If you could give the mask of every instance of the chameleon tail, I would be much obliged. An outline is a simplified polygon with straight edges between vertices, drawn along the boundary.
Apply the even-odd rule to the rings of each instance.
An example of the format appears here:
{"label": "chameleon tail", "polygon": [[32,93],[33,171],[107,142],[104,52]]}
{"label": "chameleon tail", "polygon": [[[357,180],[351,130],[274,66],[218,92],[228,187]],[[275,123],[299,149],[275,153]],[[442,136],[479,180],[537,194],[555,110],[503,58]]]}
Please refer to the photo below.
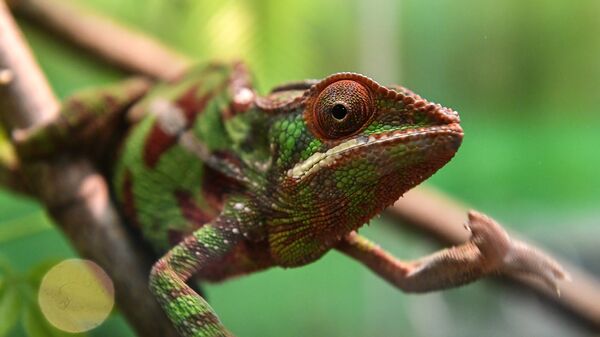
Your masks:
{"label": "chameleon tail", "polygon": [[63,102],[59,117],[49,124],[34,129],[16,130],[13,136],[21,158],[36,159],[41,159],[50,157],[58,153],[63,153],[67,150],[88,154],[93,154],[96,159],[100,155],[121,139],[116,135],[124,130],[125,112],[149,90],[151,83],[147,79],[136,77],[111,86],[86,90],[75,94]]}

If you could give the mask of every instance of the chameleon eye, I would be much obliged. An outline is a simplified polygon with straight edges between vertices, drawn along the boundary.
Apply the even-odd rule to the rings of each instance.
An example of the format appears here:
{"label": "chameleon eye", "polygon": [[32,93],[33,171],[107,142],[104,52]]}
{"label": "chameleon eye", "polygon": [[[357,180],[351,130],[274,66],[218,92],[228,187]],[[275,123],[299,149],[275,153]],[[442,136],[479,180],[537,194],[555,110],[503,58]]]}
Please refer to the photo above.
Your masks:
{"label": "chameleon eye", "polygon": [[343,104],[339,103],[338,103],[331,108],[330,112],[333,118],[339,121],[343,121],[348,114],[348,109]]}
{"label": "chameleon eye", "polygon": [[318,95],[313,110],[313,119],[317,130],[323,138],[330,139],[335,139],[351,135],[360,130],[370,119],[373,113],[371,96],[369,91],[362,85],[356,81],[348,80],[340,80],[329,85]]}

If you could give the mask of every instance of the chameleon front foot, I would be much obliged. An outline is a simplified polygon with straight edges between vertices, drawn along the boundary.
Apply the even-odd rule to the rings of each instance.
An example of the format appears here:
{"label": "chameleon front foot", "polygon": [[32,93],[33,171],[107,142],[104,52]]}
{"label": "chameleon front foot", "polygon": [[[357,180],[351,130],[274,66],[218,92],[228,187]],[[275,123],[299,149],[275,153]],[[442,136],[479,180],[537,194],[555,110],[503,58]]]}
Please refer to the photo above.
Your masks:
{"label": "chameleon front foot", "polygon": [[489,217],[476,211],[470,211],[468,215],[470,221],[466,227],[472,232],[471,241],[476,245],[485,258],[491,265],[490,267],[501,273],[529,276],[540,280],[548,287],[560,295],[558,282],[562,280],[570,280],[570,277],[556,261],[542,252],[521,241],[511,238],[508,234],[499,224]]}
{"label": "chameleon front foot", "polygon": [[466,226],[471,232],[471,238],[463,244],[440,251],[412,262],[401,261],[367,239],[355,233],[349,235],[335,248],[361,262],[390,283],[407,292],[427,292],[460,286],[492,274],[508,274],[532,277],[540,280],[551,289],[559,294],[558,282],[562,280],[568,280],[569,276],[556,261],[539,251],[520,241],[510,237],[506,231],[492,219],[473,210],[469,214],[469,222]]}

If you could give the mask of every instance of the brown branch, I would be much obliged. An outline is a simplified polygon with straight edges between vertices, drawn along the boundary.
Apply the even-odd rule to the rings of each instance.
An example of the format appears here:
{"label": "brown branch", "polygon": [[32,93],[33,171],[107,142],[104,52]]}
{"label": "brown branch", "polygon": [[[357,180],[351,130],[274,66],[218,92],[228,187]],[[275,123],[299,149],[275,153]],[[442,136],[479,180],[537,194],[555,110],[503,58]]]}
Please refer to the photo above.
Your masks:
{"label": "brown branch", "polygon": [[27,127],[35,123],[43,123],[55,117],[58,111],[59,104],[49,87],[45,77],[40,75],[40,70],[28,47],[21,43],[22,37],[14,22],[7,12],[4,2],[2,2],[3,17],[0,23],[0,46],[14,46],[14,48],[0,48],[0,72],[2,72],[2,81],[0,81],[0,94],[2,98],[0,102],[0,111],[27,111],[32,112],[27,114],[7,113],[2,114],[7,124],[19,128]]}
{"label": "brown branch", "polygon": [[[146,39],[140,34],[131,34],[127,28],[115,24],[111,21],[94,16],[92,20],[88,20],[88,13],[63,2],[57,2],[49,0],[20,0],[21,5],[17,7],[20,12],[38,23],[63,34],[74,43],[94,51],[98,55],[114,63],[127,70],[162,79],[169,79],[171,74],[186,68],[189,62],[186,57],[176,55],[169,50],[161,51],[162,47],[154,43],[151,52],[147,49],[129,48],[137,44],[136,39]],[[466,219],[466,207],[454,200],[441,196],[434,191],[415,190],[407,195],[387,211],[403,223],[421,231],[445,244],[456,244],[468,240],[468,234],[461,225]],[[600,328],[600,284],[588,273],[564,261],[562,264],[572,277],[572,283],[562,283],[562,296],[559,298],[531,280],[516,280],[521,284],[555,301],[575,315]],[[97,39],[97,32],[102,32],[106,36],[111,36],[109,46],[102,40]],[[148,57],[156,53],[160,62],[147,62]],[[113,49],[117,50],[130,49],[131,53],[126,55],[113,52]],[[73,29],[83,32],[74,36]],[[60,10],[71,15],[60,15]],[[122,39],[115,38],[122,35]]]}
{"label": "brown branch", "polygon": [[18,166],[13,163],[8,163],[0,160],[0,187],[5,188],[12,191],[20,194],[29,195],[30,193],[26,182],[23,178],[20,171]]}
{"label": "brown branch", "polygon": [[[386,210],[387,214],[397,221],[408,225],[435,238],[444,244],[457,245],[469,239],[469,233],[463,226],[466,220],[467,207],[459,202],[439,192],[429,188],[419,188],[409,192],[392,206]],[[571,282],[561,282],[560,286],[561,296],[559,297],[547,287],[534,280],[511,275],[506,275],[518,283],[543,295],[550,300],[558,303],[573,314],[592,325],[596,329],[600,329],[600,282],[587,272],[565,261],[560,261],[565,270],[571,275]]]}
{"label": "brown branch", "polygon": [[[34,120],[38,119],[43,123],[53,116],[58,109],[58,102],[49,88],[45,77],[39,76],[40,72],[38,65],[34,62],[31,52],[26,45],[19,44],[22,37],[11,17],[7,17],[5,5],[2,1],[1,6],[3,16],[0,19],[0,46],[17,46],[13,48],[0,48],[0,122],[20,127],[30,125]],[[26,193],[26,186],[18,169],[18,161],[14,158],[5,158],[4,153],[0,159],[0,185],[13,191]],[[10,111],[34,111],[28,115],[3,113]],[[2,136],[4,140],[4,130],[0,130]],[[27,64],[33,64],[29,68]],[[36,93],[34,96],[28,93]]]}
{"label": "brown branch", "polygon": [[95,260],[108,274],[115,284],[117,304],[139,336],[163,337],[168,336],[173,337],[178,336],[149,291],[148,280],[149,271],[154,259],[141,243],[129,234],[110,201],[108,187],[105,180],[86,159],[64,157],[48,163],[37,163],[27,167],[28,177],[38,177],[35,181],[39,198],[45,205],[57,225],[73,244],[81,256]]}
{"label": "brown branch", "polygon": [[177,75],[186,69],[190,63],[189,59],[167,48],[155,39],[126,27],[107,18],[78,7],[68,1],[36,0],[17,0],[13,6],[18,13],[45,25],[65,38],[97,55],[101,55],[106,60],[119,67],[134,73],[139,73],[156,78],[167,78]]}
{"label": "brown branch", "polygon": [[[37,198],[45,205],[57,225],[70,240],[81,255],[95,261],[104,268],[115,283],[117,301],[122,311],[140,336],[169,337],[178,336],[148,290],[147,278],[152,261],[151,255],[129,235],[110,202],[107,184],[103,178],[87,160],[65,156],[46,162],[23,162],[18,173],[26,178]],[[0,113],[8,130],[34,128],[52,121],[57,116],[58,104],[56,99],[26,46],[4,2],[0,0],[0,67],[9,71],[11,79],[0,90]]]}

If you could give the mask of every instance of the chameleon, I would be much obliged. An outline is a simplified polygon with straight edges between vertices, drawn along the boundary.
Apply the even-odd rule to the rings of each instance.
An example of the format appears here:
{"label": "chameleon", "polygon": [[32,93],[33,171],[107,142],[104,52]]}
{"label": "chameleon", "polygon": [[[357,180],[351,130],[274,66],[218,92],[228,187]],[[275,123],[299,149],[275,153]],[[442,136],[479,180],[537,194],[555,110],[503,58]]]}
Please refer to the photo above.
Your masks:
{"label": "chameleon", "polygon": [[536,278],[555,291],[558,281],[569,277],[556,262],[522,242],[511,238],[501,226],[486,215],[471,210],[468,215],[469,241],[413,261],[402,261],[357,232],[360,227],[449,162],[462,144],[463,133],[458,112],[428,101],[400,85],[382,86],[370,78],[356,73],[337,73],[320,80],[307,80],[282,84],[263,96],[254,89],[253,77],[242,62],[200,64],[169,81],[157,83],[141,78],[130,79],[107,88],[89,90],[75,95],[66,101],[58,120],[31,134],[21,145],[21,153],[39,157],[55,148],[82,154],[94,158],[112,184],[112,194],[124,218],[152,248],[158,258],[149,275],[149,287],[177,331],[184,337],[233,336],[208,303],[193,286],[193,281],[216,282],[274,267],[292,268],[312,263],[333,249],[362,264],[402,291],[420,293],[460,286],[491,274],[511,272]]}

